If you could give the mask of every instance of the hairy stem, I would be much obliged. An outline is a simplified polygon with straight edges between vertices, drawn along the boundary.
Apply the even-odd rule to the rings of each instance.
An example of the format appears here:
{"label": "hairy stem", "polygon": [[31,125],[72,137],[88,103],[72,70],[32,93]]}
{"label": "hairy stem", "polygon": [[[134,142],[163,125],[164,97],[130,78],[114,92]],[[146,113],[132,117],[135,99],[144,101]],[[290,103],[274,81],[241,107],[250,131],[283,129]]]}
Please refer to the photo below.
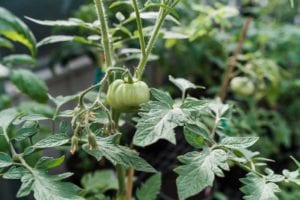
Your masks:
{"label": "hairy stem", "polygon": [[[123,166],[119,164],[116,165],[116,170],[118,182],[119,189],[118,190],[117,196],[117,200],[124,200],[126,193],[125,175],[125,171]],[[120,113],[114,110],[112,110],[112,117],[116,127],[115,127],[117,130],[119,121]],[[119,140],[118,144],[120,142]]]}
{"label": "hairy stem", "polygon": [[147,45],[146,50],[145,56],[143,56],[138,65],[136,69],[134,77],[141,81],[141,79],[145,69],[145,65],[147,64],[148,58],[152,50],[154,44],[156,40],[159,33],[160,28],[161,28],[166,17],[168,13],[162,8],[160,8],[159,12],[159,16],[157,21],[156,22],[153,33],[152,34]]}
{"label": "hairy stem", "polygon": [[[96,84],[91,86],[83,91],[81,93],[79,96],[79,104],[82,108],[84,105],[84,97],[87,93],[96,88],[102,86],[107,79],[109,75],[112,71],[125,71],[125,69],[124,68],[114,67],[110,67],[107,71],[104,76],[100,82]],[[100,92],[99,90],[99,94],[100,96]]]}
{"label": "hairy stem", "polygon": [[12,157],[15,157],[19,154],[17,154],[15,149],[13,145],[10,141],[9,137],[8,136],[7,130],[3,128],[3,134],[6,141],[9,145],[12,155]]}
{"label": "hairy stem", "polygon": [[142,53],[142,57],[146,56],[146,48],[144,36],[143,34],[142,23],[140,16],[140,12],[138,7],[137,0],[133,0],[133,6],[135,11],[136,19],[138,30],[139,36],[139,40]]}
{"label": "hairy stem", "polygon": [[225,73],[221,87],[220,93],[219,95],[222,101],[224,101],[226,97],[227,93],[227,90],[229,83],[230,80],[236,64],[238,55],[239,55],[242,49],[242,46],[246,37],[252,18],[248,17],[245,22],[242,29],[240,34],[240,38],[238,44],[235,49],[232,57],[230,60]]}
{"label": "hairy stem", "polygon": [[103,0],[94,0],[94,2],[96,9],[98,20],[100,21],[101,31],[102,43],[104,51],[105,61],[105,65],[106,69],[112,66],[112,57],[111,52],[112,54],[111,47],[110,36],[108,31],[108,27],[106,17]]}
{"label": "hairy stem", "polygon": [[234,163],[244,170],[250,172],[254,173],[259,176],[262,177],[264,177],[264,175],[260,173],[254,169],[253,169],[248,166],[244,164],[239,163],[241,162],[236,162],[236,160]]}
{"label": "hairy stem", "polygon": [[[6,141],[9,145],[10,149],[13,159],[16,159],[21,162],[22,166],[26,167],[32,174],[33,172],[33,171],[32,167],[29,166],[22,156],[22,154],[18,154],[15,149],[8,136],[7,130],[5,129],[3,129],[3,134]],[[18,163],[17,165],[19,165]]]}

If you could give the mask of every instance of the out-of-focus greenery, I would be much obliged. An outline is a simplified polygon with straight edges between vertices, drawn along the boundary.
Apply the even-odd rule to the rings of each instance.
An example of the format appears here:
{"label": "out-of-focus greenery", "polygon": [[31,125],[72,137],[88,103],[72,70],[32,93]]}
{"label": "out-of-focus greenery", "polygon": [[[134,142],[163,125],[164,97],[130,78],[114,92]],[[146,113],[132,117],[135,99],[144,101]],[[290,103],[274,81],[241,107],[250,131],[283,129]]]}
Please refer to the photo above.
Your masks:
{"label": "out-of-focus greenery", "polygon": [[[154,51],[160,58],[151,64],[160,69],[160,73],[156,73],[155,82],[160,83],[164,81],[165,74],[170,74],[176,77],[188,77],[199,85],[203,85],[208,89],[200,94],[202,95],[217,96],[223,73],[238,41],[241,28],[245,20],[249,16],[253,18],[234,72],[234,76],[246,76],[252,80],[256,88],[255,94],[248,97],[241,97],[229,90],[228,99],[239,103],[243,109],[237,109],[232,114],[234,121],[230,124],[225,124],[228,130],[228,134],[257,135],[262,138],[256,147],[265,157],[274,156],[286,165],[289,154],[299,156],[300,141],[296,139],[300,134],[298,122],[300,118],[300,101],[299,97],[300,81],[300,26],[295,24],[299,18],[300,5],[296,1],[293,9],[287,0],[258,1],[244,0],[237,4],[233,3],[237,1],[210,1],[206,3],[199,4],[199,0],[182,0],[177,9],[180,17],[181,27],[172,30],[189,36],[189,39],[181,40],[175,39],[159,40]],[[84,5],[73,16],[93,22],[96,18],[92,5]],[[296,188],[290,188],[290,193],[281,193],[283,199],[294,199],[293,194],[298,195]],[[79,55],[83,52],[92,52],[91,49],[76,47]],[[108,16],[116,20],[121,14]],[[124,7],[124,15],[129,14]],[[139,45],[134,40],[131,45]]]}

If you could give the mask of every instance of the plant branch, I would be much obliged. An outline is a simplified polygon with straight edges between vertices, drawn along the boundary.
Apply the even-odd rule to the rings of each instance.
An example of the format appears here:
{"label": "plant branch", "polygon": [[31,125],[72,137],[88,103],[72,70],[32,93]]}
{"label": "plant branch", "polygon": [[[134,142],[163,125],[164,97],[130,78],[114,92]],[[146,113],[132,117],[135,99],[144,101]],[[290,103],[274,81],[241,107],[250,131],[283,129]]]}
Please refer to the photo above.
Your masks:
{"label": "plant branch", "polygon": [[[8,134],[6,129],[3,129],[3,134],[6,141],[9,145],[13,159],[16,159],[20,161],[22,165],[22,166],[26,167],[33,175],[33,171],[32,167],[29,166],[22,156],[22,154],[18,154],[15,149],[9,138]],[[18,163],[17,165],[19,165]]]}
{"label": "plant branch", "polygon": [[3,134],[6,141],[9,145],[12,155],[12,157],[17,157],[18,155],[16,152],[16,151],[12,143],[11,143],[6,129],[3,128]]}
{"label": "plant branch", "polygon": [[[108,77],[110,72],[113,71],[125,71],[125,69],[124,68],[114,67],[110,67],[106,72],[104,76],[100,82],[96,84],[91,86],[80,93],[79,98],[79,104],[81,107],[85,105],[84,104],[83,100],[85,95],[90,91],[96,88],[101,86],[105,82]],[[99,93],[97,94],[100,94],[100,90]]]}
{"label": "plant branch", "polygon": [[248,17],[245,21],[242,29],[240,34],[240,38],[238,43],[234,51],[234,53],[232,57],[231,57],[228,65],[224,75],[223,80],[220,91],[219,96],[223,102],[225,100],[227,93],[228,85],[235,67],[236,66],[237,58],[240,53],[242,49],[242,46],[246,37],[252,18]]}
{"label": "plant branch", "polygon": [[112,57],[111,52],[112,54],[111,47],[110,36],[108,31],[108,27],[106,17],[103,0],[94,0],[94,2],[96,9],[98,19],[100,23],[101,29],[102,45],[103,45],[105,60],[105,67],[106,69],[110,67],[112,67]]}
{"label": "plant branch", "polygon": [[234,161],[234,163],[244,170],[250,172],[254,173],[259,176],[264,177],[264,175],[253,169],[246,165],[236,161]]}
{"label": "plant branch", "polygon": [[159,33],[160,28],[161,28],[168,13],[167,11],[166,13],[164,8],[160,8],[159,12],[159,16],[154,27],[154,30],[150,38],[146,48],[146,52],[145,56],[143,56],[138,65],[136,69],[134,77],[138,79],[139,80],[141,80],[143,74],[145,69],[145,65],[147,64],[148,58],[153,48],[153,46],[156,40]]}
{"label": "plant branch", "polygon": [[138,7],[137,0],[133,0],[133,6],[135,11],[136,19],[138,30],[139,36],[139,40],[142,53],[142,57],[146,56],[146,48],[144,36],[143,34],[142,23],[140,16],[140,12]]}
{"label": "plant branch", "polygon": [[[118,187],[117,200],[124,200],[126,193],[125,175],[124,167],[122,165],[118,164],[116,166],[116,170],[118,182]],[[120,113],[114,110],[112,110],[112,117],[115,124],[115,128],[117,129],[118,128],[118,124],[120,115]],[[118,143],[120,142],[119,140]]]}

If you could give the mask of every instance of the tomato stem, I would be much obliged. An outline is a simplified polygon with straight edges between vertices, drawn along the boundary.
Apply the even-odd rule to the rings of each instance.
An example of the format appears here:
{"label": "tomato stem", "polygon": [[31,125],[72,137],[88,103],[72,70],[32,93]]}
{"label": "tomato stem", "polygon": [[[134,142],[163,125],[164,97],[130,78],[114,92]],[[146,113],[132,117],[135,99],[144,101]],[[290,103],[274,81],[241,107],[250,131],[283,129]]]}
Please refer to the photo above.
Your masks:
{"label": "tomato stem", "polygon": [[117,200],[124,200],[124,198],[126,194],[125,177],[125,172],[123,166],[122,166],[119,164],[117,164],[116,167],[117,176],[119,189],[118,188]]}
{"label": "tomato stem", "polygon": [[[124,200],[126,193],[125,175],[124,167],[122,165],[118,164],[116,166],[116,170],[118,182],[118,187],[119,185],[117,196],[117,200]],[[114,110],[112,110],[112,117],[116,127],[114,128],[118,129],[118,126],[120,114],[118,111]],[[120,141],[117,142],[120,143]]]}
{"label": "tomato stem", "polygon": [[133,0],[133,5],[136,17],[136,19],[138,30],[140,45],[140,46],[142,53],[141,57],[147,56],[146,55],[146,48],[145,41],[142,28],[142,22],[140,16],[140,12],[138,6],[137,0]]}
{"label": "tomato stem", "polygon": [[145,55],[141,58],[139,63],[136,69],[134,77],[141,81],[141,79],[145,69],[145,65],[147,64],[148,58],[153,48],[153,46],[156,40],[160,30],[163,24],[164,20],[167,15],[163,8],[161,7],[159,11],[159,15],[158,20],[157,20],[155,25],[154,30],[150,38],[146,48],[146,52]]}
{"label": "tomato stem", "polygon": [[108,31],[108,27],[106,17],[103,0],[94,0],[94,2],[96,9],[98,19],[100,23],[101,29],[101,33],[102,43],[104,51],[105,61],[105,69],[112,67],[112,54],[110,36]]}

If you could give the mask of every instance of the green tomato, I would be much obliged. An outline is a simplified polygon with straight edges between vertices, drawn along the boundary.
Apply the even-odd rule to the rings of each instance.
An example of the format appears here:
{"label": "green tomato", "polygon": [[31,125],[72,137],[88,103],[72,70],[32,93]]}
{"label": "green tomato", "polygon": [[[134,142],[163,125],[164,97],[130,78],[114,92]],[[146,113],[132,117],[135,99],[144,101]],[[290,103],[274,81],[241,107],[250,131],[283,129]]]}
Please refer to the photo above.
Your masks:
{"label": "green tomato", "polygon": [[231,81],[230,86],[233,92],[238,95],[243,96],[249,96],[253,94],[254,94],[255,90],[255,86],[251,79],[247,77],[234,77]]}
{"label": "green tomato", "polygon": [[150,90],[148,86],[145,82],[141,81],[137,81],[133,80],[133,83],[128,83],[121,79],[116,79],[116,80],[112,82],[108,89],[107,96],[107,101],[108,103],[113,109],[124,112],[136,111],[142,103],[148,102],[150,98]]}

